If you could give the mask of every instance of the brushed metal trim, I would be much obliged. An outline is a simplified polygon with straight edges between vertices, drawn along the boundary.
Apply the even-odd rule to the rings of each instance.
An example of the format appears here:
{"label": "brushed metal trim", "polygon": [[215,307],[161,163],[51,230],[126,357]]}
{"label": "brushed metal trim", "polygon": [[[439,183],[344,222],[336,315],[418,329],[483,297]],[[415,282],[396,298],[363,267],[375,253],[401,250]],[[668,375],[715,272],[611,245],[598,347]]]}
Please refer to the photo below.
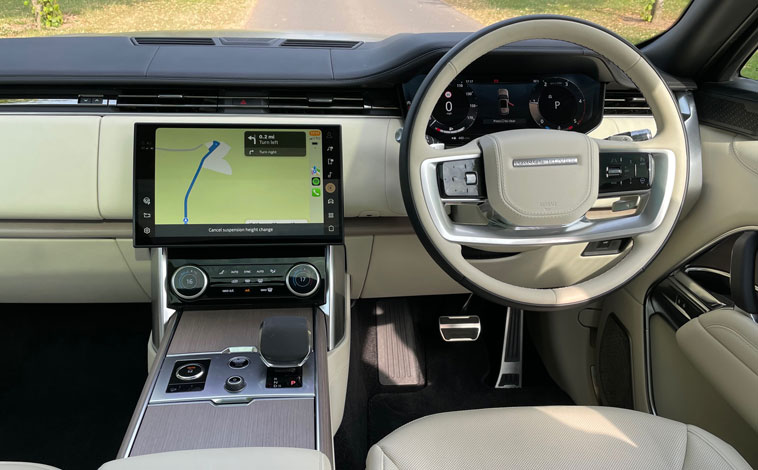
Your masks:
{"label": "brushed metal trim", "polygon": [[568,225],[555,227],[521,227],[492,225],[482,226],[456,224],[448,217],[444,203],[440,200],[437,170],[437,165],[443,162],[479,158],[478,154],[462,154],[426,159],[420,168],[423,197],[435,227],[444,239],[454,243],[472,246],[511,247],[535,247],[596,241],[619,238],[625,238],[654,230],[662,223],[671,200],[676,159],[672,151],[665,149],[642,149],[624,150],[618,149],[614,153],[637,153],[652,154],[656,173],[646,206],[636,215],[608,220],[594,220],[583,217],[579,220]]}
{"label": "brushed metal trim", "polygon": [[326,251],[326,280],[325,303],[318,308],[328,317],[327,331],[328,339],[328,350],[332,350],[340,344],[346,336],[346,321],[345,300],[347,295],[346,262],[345,245],[328,245]]}
{"label": "brushed metal trim", "polygon": [[177,314],[170,317],[169,321],[166,325],[166,335],[156,352],[156,356],[145,383],[131,419],[126,431],[125,436],[116,458],[119,459],[128,457],[131,451],[145,412],[149,403],[150,399],[168,350],[169,344],[171,343],[180,314]]}
{"label": "brushed metal trim", "polygon": [[165,333],[165,326],[168,320],[176,311],[168,307],[167,290],[167,252],[166,248],[154,248],[150,249],[151,261],[151,298],[152,320],[152,335],[153,343],[156,348],[160,345]]}

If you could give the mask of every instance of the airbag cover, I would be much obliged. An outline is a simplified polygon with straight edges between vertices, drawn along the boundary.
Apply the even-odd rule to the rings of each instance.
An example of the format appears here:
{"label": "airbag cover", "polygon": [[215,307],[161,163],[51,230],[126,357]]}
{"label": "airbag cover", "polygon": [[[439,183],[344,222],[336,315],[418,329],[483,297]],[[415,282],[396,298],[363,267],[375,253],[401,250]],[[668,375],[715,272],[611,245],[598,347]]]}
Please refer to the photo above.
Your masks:
{"label": "airbag cover", "polygon": [[485,178],[490,206],[511,225],[527,227],[538,227],[567,225],[579,219],[592,207],[598,196],[599,172],[599,152],[597,144],[592,139],[581,133],[554,130],[529,129],[506,131],[483,136],[480,141],[485,167]]}

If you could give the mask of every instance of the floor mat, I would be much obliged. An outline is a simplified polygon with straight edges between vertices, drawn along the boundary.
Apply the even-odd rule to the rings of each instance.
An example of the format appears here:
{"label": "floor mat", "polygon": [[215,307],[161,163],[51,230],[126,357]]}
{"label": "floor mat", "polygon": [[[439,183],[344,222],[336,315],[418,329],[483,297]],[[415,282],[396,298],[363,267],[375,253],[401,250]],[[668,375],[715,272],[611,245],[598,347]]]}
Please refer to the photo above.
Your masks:
{"label": "floor mat", "polygon": [[149,304],[87,305],[6,305],[0,305],[0,353],[5,362],[4,373],[0,382],[0,461],[29,461],[51,465],[65,470],[84,469],[97,469],[102,463],[115,458],[147,375],[146,350],[151,325]]}
{"label": "floor mat", "polygon": [[353,309],[351,363],[344,420],[335,438],[336,469],[341,470],[359,470],[365,468],[365,458],[369,447],[397,428],[420,417],[445,411],[510,406],[526,406],[560,404],[572,404],[571,400],[549,377],[527,334],[524,335],[524,366],[523,387],[519,389],[497,389],[493,387],[499,371],[505,316],[503,307],[479,300],[473,301],[468,314],[480,315],[483,333],[476,342],[446,343],[441,339],[438,328],[438,316],[443,315],[456,315],[465,301],[466,296],[438,296],[408,299],[416,333],[416,340],[420,344],[426,369],[426,385],[414,387],[382,386],[379,380],[377,366],[376,326],[373,315],[374,301],[359,301]]}

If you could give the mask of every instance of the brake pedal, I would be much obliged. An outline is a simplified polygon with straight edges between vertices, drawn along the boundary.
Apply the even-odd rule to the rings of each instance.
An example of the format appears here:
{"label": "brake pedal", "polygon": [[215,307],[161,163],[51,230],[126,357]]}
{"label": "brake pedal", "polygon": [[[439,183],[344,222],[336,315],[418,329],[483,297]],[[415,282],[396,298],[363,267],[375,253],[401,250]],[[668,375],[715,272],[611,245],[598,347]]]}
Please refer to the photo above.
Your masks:
{"label": "brake pedal", "polygon": [[475,315],[467,315],[463,316],[439,316],[439,328],[442,339],[447,342],[475,341],[479,338],[481,331],[481,325],[480,318]]}
{"label": "brake pedal", "polygon": [[523,332],[523,311],[519,309],[515,309],[508,307],[507,309],[503,344],[500,369],[497,382],[494,388],[521,388],[522,380],[522,354]]}

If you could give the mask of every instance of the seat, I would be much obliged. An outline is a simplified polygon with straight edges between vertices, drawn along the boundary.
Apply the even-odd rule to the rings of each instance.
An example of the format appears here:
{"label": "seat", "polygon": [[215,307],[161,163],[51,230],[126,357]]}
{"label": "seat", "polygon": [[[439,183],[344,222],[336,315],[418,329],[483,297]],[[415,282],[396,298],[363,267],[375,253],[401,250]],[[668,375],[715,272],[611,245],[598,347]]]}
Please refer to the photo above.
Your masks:
{"label": "seat", "polygon": [[569,406],[550,407],[516,407],[452,412],[428,416],[412,422],[394,431],[371,448],[367,460],[367,470],[403,470],[544,469],[557,470],[570,469],[593,470],[622,469],[649,470],[750,470],[750,466],[732,447],[702,429],[644,413],[616,408]]}
{"label": "seat", "polygon": [[23,462],[0,462],[0,470],[60,470],[54,467],[42,464]]}

